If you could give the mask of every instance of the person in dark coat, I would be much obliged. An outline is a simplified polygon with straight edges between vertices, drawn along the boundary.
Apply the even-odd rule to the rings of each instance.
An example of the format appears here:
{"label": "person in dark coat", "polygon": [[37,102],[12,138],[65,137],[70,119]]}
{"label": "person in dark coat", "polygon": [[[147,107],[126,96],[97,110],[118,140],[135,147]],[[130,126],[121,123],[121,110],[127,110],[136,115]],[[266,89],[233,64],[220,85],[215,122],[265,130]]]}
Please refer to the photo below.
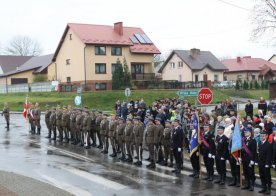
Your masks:
{"label": "person in dark coat", "polygon": [[218,130],[218,135],[217,135],[215,140],[216,148],[216,153],[215,158],[216,164],[216,168],[219,175],[219,179],[214,182],[216,183],[220,183],[218,184],[223,185],[225,184],[226,172],[226,161],[228,154],[228,143],[229,143],[228,139],[224,134],[224,126],[219,126],[217,132]]}
{"label": "person in dark coat", "polygon": [[252,120],[253,118],[253,105],[249,99],[247,103],[245,106],[245,108],[246,116],[250,116]]}
{"label": "person in dark coat", "polygon": [[213,181],[214,170],[214,166],[215,152],[216,152],[214,139],[215,139],[214,135],[210,132],[210,124],[206,123],[205,125],[204,123],[204,131],[201,136],[201,140],[200,151],[203,157],[204,163],[205,166],[207,171],[207,175],[203,180]]}
{"label": "person in dark coat", "polygon": [[258,161],[260,177],[262,185],[262,190],[259,191],[259,193],[271,194],[271,186],[272,182],[271,179],[271,172],[270,168],[272,156],[272,149],[271,145],[267,140],[267,132],[263,131],[260,136],[261,137],[261,141],[258,144]]}
{"label": "person in dark coat", "polygon": [[255,178],[255,173],[254,168],[256,156],[256,149],[257,145],[256,140],[255,141],[253,137],[252,139],[252,129],[248,127],[244,129],[244,131],[245,137],[243,137],[242,142],[241,159],[243,166],[243,171],[245,179],[245,185],[241,188],[244,189],[248,189],[251,191],[255,190],[254,189],[256,177]]}
{"label": "person in dark coat", "polygon": [[264,117],[266,115],[267,109],[267,103],[263,97],[260,97],[260,99],[258,103],[258,110],[262,110]]}
{"label": "person in dark coat", "polygon": [[174,129],[173,127],[172,140],[172,148],[176,164],[175,170],[171,171],[179,174],[181,170],[182,161],[183,143],[183,131],[181,127],[180,121],[176,119],[175,119],[173,123]]}

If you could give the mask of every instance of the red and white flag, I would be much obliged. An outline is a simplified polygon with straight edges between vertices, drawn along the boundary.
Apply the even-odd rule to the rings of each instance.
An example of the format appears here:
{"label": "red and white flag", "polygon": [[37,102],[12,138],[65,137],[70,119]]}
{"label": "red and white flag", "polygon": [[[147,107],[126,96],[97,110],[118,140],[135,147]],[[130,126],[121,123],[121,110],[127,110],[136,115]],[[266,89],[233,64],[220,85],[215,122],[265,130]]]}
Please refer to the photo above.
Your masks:
{"label": "red and white flag", "polygon": [[26,99],[28,99],[27,95],[25,101],[24,105],[24,109],[22,115],[23,113],[24,118],[27,118],[29,107],[28,100]]}

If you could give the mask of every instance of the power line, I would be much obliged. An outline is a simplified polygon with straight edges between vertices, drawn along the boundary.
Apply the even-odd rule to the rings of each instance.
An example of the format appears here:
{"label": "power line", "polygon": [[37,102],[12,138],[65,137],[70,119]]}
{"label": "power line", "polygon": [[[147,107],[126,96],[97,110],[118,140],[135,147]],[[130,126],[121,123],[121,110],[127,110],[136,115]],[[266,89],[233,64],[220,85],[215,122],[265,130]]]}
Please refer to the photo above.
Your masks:
{"label": "power line", "polygon": [[227,2],[223,0],[217,0],[220,2],[231,6],[234,7],[244,10],[248,11],[252,11],[250,9],[239,6],[240,5],[233,4],[229,2]]}

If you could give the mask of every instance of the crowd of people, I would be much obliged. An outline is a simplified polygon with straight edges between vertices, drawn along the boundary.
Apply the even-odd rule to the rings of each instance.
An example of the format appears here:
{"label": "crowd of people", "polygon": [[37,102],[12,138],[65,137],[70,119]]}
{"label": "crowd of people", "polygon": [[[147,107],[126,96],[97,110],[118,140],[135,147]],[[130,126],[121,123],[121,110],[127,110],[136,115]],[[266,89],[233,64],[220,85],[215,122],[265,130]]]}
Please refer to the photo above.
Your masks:
{"label": "crowd of people", "polygon": [[[87,149],[92,147],[99,148],[103,154],[108,154],[112,150],[110,157],[118,158],[123,162],[132,163],[139,167],[143,164],[143,151],[146,146],[150,155],[146,158],[150,163],[145,167],[154,169],[157,164],[174,168],[173,172],[180,173],[183,168],[184,152],[189,153],[193,171],[190,177],[199,178],[201,167],[201,156],[206,168],[206,175],[203,179],[212,182],[214,178],[214,164],[219,175],[214,182],[224,186],[226,182],[226,166],[227,160],[231,168],[232,180],[228,185],[239,187],[241,178],[240,167],[243,166],[244,185],[241,189],[254,190],[256,177],[254,168],[258,166],[262,187],[259,193],[271,194],[271,168],[275,170],[276,160],[276,118],[274,102],[267,103],[262,97],[258,104],[258,113],[254,115],[253,106],[249,99],[245,107],[245,117],[238,115],[237,102],[228,100],[218,103],[210,113],[191,104],[185,100],[171,99],[157,99],[148,107],[143,99],[126,102],[116,101],[112,115],[98,110],[89,110],[86,106],[82,109],[69,106],[46,107],[45,118],[49,139],[81,146]],[[29,109],[28,115],[32,134],[40,134],[40,106],[36,104]],[[233,135],[235,128],[240,131],[242,147],[237,156],[230,152],[234,144]]]}

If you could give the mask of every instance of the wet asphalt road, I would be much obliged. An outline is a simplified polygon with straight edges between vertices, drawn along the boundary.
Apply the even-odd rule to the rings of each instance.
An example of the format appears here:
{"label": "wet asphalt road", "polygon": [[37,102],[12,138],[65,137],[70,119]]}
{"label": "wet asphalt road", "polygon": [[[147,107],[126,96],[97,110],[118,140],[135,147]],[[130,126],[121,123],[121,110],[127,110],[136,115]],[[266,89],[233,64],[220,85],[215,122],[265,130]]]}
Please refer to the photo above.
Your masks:
{"label": "wet asphalt road", "polygon": [[[187,168],[178,175],[172,173],[171,168],[160,166],[153,170],[148,170],[145,165],[149,163],[145,160],[142,167],[138,168],[133,165],[121,162],[106,155],[101,154],[99,149],[93,148],[88,150],[68,144],[62,144],[46,139],[47,131],[45,128],[44,119],[42,119],[42,136],[33,136],[29,134],[29,126],[25,119],[20,115],[12,114],[10,130],[6,132],[4,119],[0,118],[0,154],[1,158],[0,165],[0,170],[10,171],[43,181],[76,195],[86,196],[91,195],[189,195],[218,195],[222,196],[227,195],[258,195],[258,187],[255,192],[243,191],[238,188],[233,188],[226,186],[221,186],[201,180],[193,179],[187,176],[191,173]],[[190,163],[185,164],[190,165]]]}

